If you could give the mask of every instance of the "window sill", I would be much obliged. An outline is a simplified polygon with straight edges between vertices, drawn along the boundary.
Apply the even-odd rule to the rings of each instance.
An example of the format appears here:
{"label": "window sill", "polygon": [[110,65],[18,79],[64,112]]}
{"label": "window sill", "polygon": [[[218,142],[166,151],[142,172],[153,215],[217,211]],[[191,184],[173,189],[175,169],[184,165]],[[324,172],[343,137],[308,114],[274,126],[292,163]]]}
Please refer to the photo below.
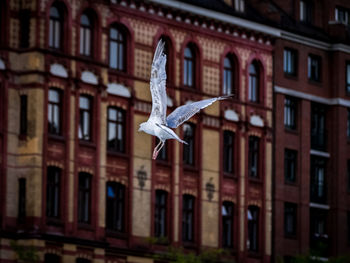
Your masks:
{"label": "window sill", "polygon": [[61,135],[57,135],[48,133],[48,139],[50,139],[58,141],[65,142],[65,138]]}
{"label": "window sill", "polygon": [[120,232],[115,230],[107,229],[106,230],[106,236],[119,239],[123,239],[123,240],[127,239],[128,235],[125,233]]}

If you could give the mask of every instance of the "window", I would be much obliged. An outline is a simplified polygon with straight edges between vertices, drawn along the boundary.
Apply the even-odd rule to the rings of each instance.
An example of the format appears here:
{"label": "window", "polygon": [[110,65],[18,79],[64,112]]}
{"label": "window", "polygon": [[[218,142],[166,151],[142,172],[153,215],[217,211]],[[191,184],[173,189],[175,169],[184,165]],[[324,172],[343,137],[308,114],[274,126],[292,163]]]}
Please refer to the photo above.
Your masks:
{"label": "window", "polygon": [[109,59],[110,67],[117,70],[124,71],[125,69],[125,61],[126,41],[125,36],[121,30],[116,26],[114,26],[110,28],[110,37],[109,54],[110,58]]}
{"label": "window", "polygon": [[347,112],[347,139],[350,140],[350,110],[348,107]]}
{"label": "window", "polygon": [[50,9],[49,28],[49,46],[50,48],[59,49],[61,48],[62,42],[63,19],[62,15],[60,11],[57,7],[53,6]]}
{"label": "window", "polygon": [[297,64],[297,56],[296,51],[288,48],[285,48],[284,51],[284,64],[283,68],[285,73],[289,75],[295,76],[297,72],[296,70]]}
{"label": "window", "polygon": [[286,149],[285,148],[284,157],[284,166],[285,182],[292,183],[296,182],[296,178],[297,160],[297,151]]}
{"label": "window", "polygon": [[194,205],[195,199],[193,196],[185,194],[184,196],[183,194],[182,214],[182,240],[185,242],[193,242],[194,240],[194,221],[195,223],[194,214]]}
{"label": "window", "polygon": [[233,220],[234,212],[233,214],[234,205],[232,202],[224,201],[222,207],[222,246],[228,248],[234,247],[233,246]]}
{"label": "window", "polygon": [[311,178],[310,187],[311,187],[310,192],[310,200],[311,202],[320,203],[326,203],[326,182],[325,169],[326,163],[324,158],[323,158],[312,156],[311,159],[311,173],[310,180]]}
{"label": "window", "polygon": [[31,14],[31,10],[27,9],[23,9],[19,11],[20,29],[20,42],[19,44],[20,48],[28,48],[30,44],[30,26]]}
{"label": "window", "polygon": [[223,80],[223,95],[228,95],[233,94],[234,86],[234,65],[231,58],[228,55],[224,60]]}
{"label": "window", "polygon": [[350,93],[350,63],[349,61],[346,65],[346,91],[349,96]]}
{"label": "window", "polygon": [[167,235],[167,197],[168,195],[166,191],[158,190],[156,190],[155,210],[154,233],[155,237],[166,237]]}
{"label": "window", "polygon": [[312,5],[309,1],[305,1],[301,0],[300,3],[300,21],[307,23],[311,23],[312,21]]}
{"label": "window", "polygon": [[249,251],[257,252],[259,248],[258,244],[259,232],[259,208],[255,206],[249,206],[248,209],[248,239],[247,246]]}
{"label": "window", "polygon": [[252,102],[258,102],[259,100],[259,71],[256,62],[253,62],[249,67],[249,100]]}
{"label": "window", "polygon": [[322,209],[310,208],[310,249],[315,250],[313,249],[318,249],[319,255],[321,257],[327,257],[329,256],[327,247],[326,245],[323,249],[320,249],[320,243],[327,245],[328,241],[327,226],[327,210]]}
{"label": "window", "polygon": [[[157,157],[157,160],[167,161],[168,159],[168,149],[169,145],[168,144],[168,140],[166,140],[164,145],[160,151]],[[156,145],[158,145],[159,141],[159,140],[156,136]]]}
{"label": "window", "polygon": [[125,186],[119,183],[113,182],[107,182],[106,213],[106,225],[107,229],[108,229],[120,232],[125,232],[125,219],[124,221],[125,215]]}
{"label": "window", "polygon": [[61,257],[55,254],[47,253],[46,255],[45,253],[44,259],[44,263],[60,263],[61,261]]}
{"label": "window", "polygon": [[182,139],[188,143],[188,145],[183,144],[183,158],[184,164],[193,166],[195,163],[195,127],[194,125],[189,123],[185,123],[183,126],[184,139]]}
{"label": "window", "polygon": [[259,156],[259,138],[254,136],[250,136],[249,139],[249,154],[248,159],[249,165],[248,170],[249,168],[249,176],[255,178],[259,177],[258,176]]}
{"label": "window", "polygon": [[18,195],[18,221],[22,223],[24,222],[26,215],[26,180],[25,178],[22,178],[18,179],[19,190]]}
{"label": "window", "polygon": [[109,107],[108,110],[108,140],[107,144],[108,150],[109,150],[122,153],[125,152],[125,144],[126,140],[125,135],[126,123],[125,112],[122,108]]}
{"label": "window", "polygon": [[336,7],[335,10],[335,20],[339,22],[344,24],[348,24],[349,22],[349,11],[347,9],[340,7]]}
{"label": "window", "polygon": [[317,150],[325,151],[326,149],[326,132],[325,127],[326,119],[325,121],[326,115],[326,110],[324,105],[314,103],[312,104],[311,105],[311,148]]}
{"label": "window", "polygon": [[297,209],[297,205],[293,203],[284,203],[284,231],[286,236],[294,236],[296,235]]}
{"label": "window", "polygon": [[61,134],[61,93],[59,90],[53,89],[49,89],[48,104],[48,131],[50,134],[59,135]]}
{"label": "window", "polygon": [[27,95],[21,95],[20,98],[20,135],[26,135],[27,133],[27,111],[28,105],[27,101],[28,99]]}
{"label": "window", "polygon": [[347,162],[347,190],[350,194],[350,159],[348,159]]}
{"label": "window", "polygon": [[92,120],[91,111],[91,98],[87,96],[80,96],[79,101],[79,111],[80,115],[79,128],[79,139],[86,140],[91,140],[91,118]]}
{"label": "window", "polygon": [[91,175],[86,173],[81,172],[80,174],[79,172],[79,179],[78,200],[78,222],[81,223],[90,223],[90,214],[91,194]]}
{"label": "window", "polygon": [[349,244],[350,242],[350,211],[348,211],[347,214],[347,238]]}
{"label": "window", "polygon": [[223,169],[225,173],[233,174],[234,172],[234,133],[230,131],[224,131],[224,139],[223,152],[224,150],[223,157]]}
{"label": "window", "polygon": [[321,58],[318,56],[313,55],[309,55],[308,58],[308,78],[313,81],[317,81],[320,82],[321,80]]}
{"label": "window", "polygon": [[60,169],[56,167],[48,167],[47,172],[47,182],[46,209],[46,216],[52,218],[59,218],[60,216],[60,197],[61,173],[61,169]]}
{"label": "window", "polygon": [[77,258],[76,261],[76,263],[91,263],[91,260],[83,258]]}
{"label": "window", "polygon": [[191,46],[187,46],[184,51],[184,73],[183,80],[184,86],[191,87],[192,89],[195,85],[195,67],[196,69],[195,60],[195,54],[192,47]]}
{"label": "window", "polygon": [[91,18],[86,14],[84,14],[81,16],[80,25],[80,54],[82,55],[89,56],[91,55],[92,43],[93,35],[92,37],[93,30]]}
{"label": "window", "polygon": [[297,103],[296,99],[290,97],[286,97],[285,99],[284,112],[284,123],[285,127],[291,130],[295,130],[297,125],[296,126],[297,107]]}
{"label": "window", "polygon": [[235,11],[243,13],[245,8],[245,1],[243,0],[234,0],[234,7]]}

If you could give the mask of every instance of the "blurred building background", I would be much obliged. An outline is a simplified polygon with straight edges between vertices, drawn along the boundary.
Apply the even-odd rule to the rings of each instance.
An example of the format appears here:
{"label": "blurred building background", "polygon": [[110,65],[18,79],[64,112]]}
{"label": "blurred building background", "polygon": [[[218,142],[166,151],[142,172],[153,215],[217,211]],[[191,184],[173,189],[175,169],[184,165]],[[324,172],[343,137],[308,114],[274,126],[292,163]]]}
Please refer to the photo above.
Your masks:
{"label": "blurred building background", "polygon": [[[288,263],[294,255],[307,252],[323,243],[323,258],[344,254],[350,249],[350,135],[350,61],[348,1],[216,0],[144,0],[7,0],[0,3],[0,262],[18,262],[12,241],[22,246],[35,248],[41,262],[101,263],[106,262],[159,262],[154,255],[165,253],[171,247],[183,247],[185,252],[199,253],[224,247],[226,260],[241,262],[274,262],[281,259]],[[158,142],[153,137],[137,131],[140,123],[146,121],[151,109],[149,85],[150,69],[155,48],[160,38],[166,41],[168,112],[183,104],[214,96],[234,94],[233,100],[220,101],[201,112],[176,131],[189,145],[168,141],[157,160],[151,160],[152,150]]]}

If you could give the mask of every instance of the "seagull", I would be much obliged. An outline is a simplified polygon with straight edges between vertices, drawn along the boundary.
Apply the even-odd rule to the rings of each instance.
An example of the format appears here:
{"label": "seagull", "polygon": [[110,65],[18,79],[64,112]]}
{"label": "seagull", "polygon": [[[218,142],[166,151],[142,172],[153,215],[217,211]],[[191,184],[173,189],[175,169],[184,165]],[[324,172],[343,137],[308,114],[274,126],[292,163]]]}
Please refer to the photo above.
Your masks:
{"label": "seagull", "polygon": [[185,122],[202,109],[203,109],[216,102],[214,101],[223,100],[233,96],[232,95],[216,97],[195,102],[190,103],[177,107],[171,114],[166,117],[167,106],[166,83],[166,72],[165,68],[166,62],[166,56],[163,52],[165,43],[161,40],[160,40],[157,45],[153,60],[151,69],[150,88],[152,100],[152,108],[150,116],[146,122],[141,123],[138,130],[154,136],[158,137],[159,141],[158,145],[154,149],[152,159],[156,159],[166,140],[170,139],[174,139],[184,144],[188,143],[179,138],[177,134],[171,129],[176,128]]}

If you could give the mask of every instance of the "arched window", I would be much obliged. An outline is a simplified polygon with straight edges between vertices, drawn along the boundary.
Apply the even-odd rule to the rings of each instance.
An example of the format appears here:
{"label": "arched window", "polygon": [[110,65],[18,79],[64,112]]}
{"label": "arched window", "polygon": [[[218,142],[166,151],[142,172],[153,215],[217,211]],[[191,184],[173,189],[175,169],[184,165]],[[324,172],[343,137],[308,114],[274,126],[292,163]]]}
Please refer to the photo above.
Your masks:
{"label": "arched window", "polygon": [[81,17],[80,24],[80,54],[83,55],[87,56],[91,56],[92,43],[93,35],[93,29],[92,20],[90,16],[88,14],[84,13]]}
{"label": "arched window", "polygon": [[252,102],[258,102],[259,100],[259,68],[255,61],[249,67],[249,100]]}
{"label": "arched window", "polygon": [[48,102],[48,132],[51,134],[56,135],[60,135],[61,133],[61,122],[62,102],[62,92],[56,89],[51,88],[49,89]]}
{"label": "arched window", "polygon": [[63,21],[63,17],[62,13],[58,7],[54,6],[53,5],[50,9],[49,30],[49,47],[52,48],[57,49],[61,49],[62,43],[62,39]]}
{"label": "arched window", "polygon": [[234,172],[234,133],[231,131],[225,130],[223,135],[224,139],[223,152],[223,167],[224,173],[231,174],[235,173]]}
{"label": "arched window", "polygon": [[195,85],[195,66],[196,68],[195,61],[195,53],[193,49],[194,48],[189,45],[185,48],[184,53],[184,69],[183,82],[184,86],[191,87],[192,89]]}
{"label": "arched window", "polygon": [[229,95],[233,93],[234,87],[234,65],[231,58],[228,55],[224,60],[223,79],[223,94],[225,95]]}
{"label": "arched window", "polygon": [[184,136],[183,134],[184,140],[189,144],[187,145],[183,145],[183,160],[184,164],[193,166],[195,163],[195,125],[187,123],[186,122],[183,126],[183,130]]}
{"label": "arched window", "polygon": [[125,112],[123,109],[115,107],[109,107],[108,110],[108,135],[107,148],[112,151],[124,153],[125,151],[126,137],[125,139],[126,123]]}
{"label": "arched window", "polygon": [[47,187],[46,185],[47,190],[46,201],[46,216],[49,218],[60,218],[60,194],[62,189],[61,188],[61,169],[56,167],[47,167],[47,183],[46,181]]}
{"label": "arched window", "polygon": [[248,250],[251,251],[257,252],[259,248],[259,207],[255,206],[249,206],[248,209],[248,236],[248,243],[247,241]]}
{"label": "arched window", "polygon": [[109,38],[110,36],[109,45],[109,63],[111,68],[116,69],[121,71],[125,71],[126,51],[126,37],[125,35],[120,28],[114,25],[110,29],[110,33]]}

